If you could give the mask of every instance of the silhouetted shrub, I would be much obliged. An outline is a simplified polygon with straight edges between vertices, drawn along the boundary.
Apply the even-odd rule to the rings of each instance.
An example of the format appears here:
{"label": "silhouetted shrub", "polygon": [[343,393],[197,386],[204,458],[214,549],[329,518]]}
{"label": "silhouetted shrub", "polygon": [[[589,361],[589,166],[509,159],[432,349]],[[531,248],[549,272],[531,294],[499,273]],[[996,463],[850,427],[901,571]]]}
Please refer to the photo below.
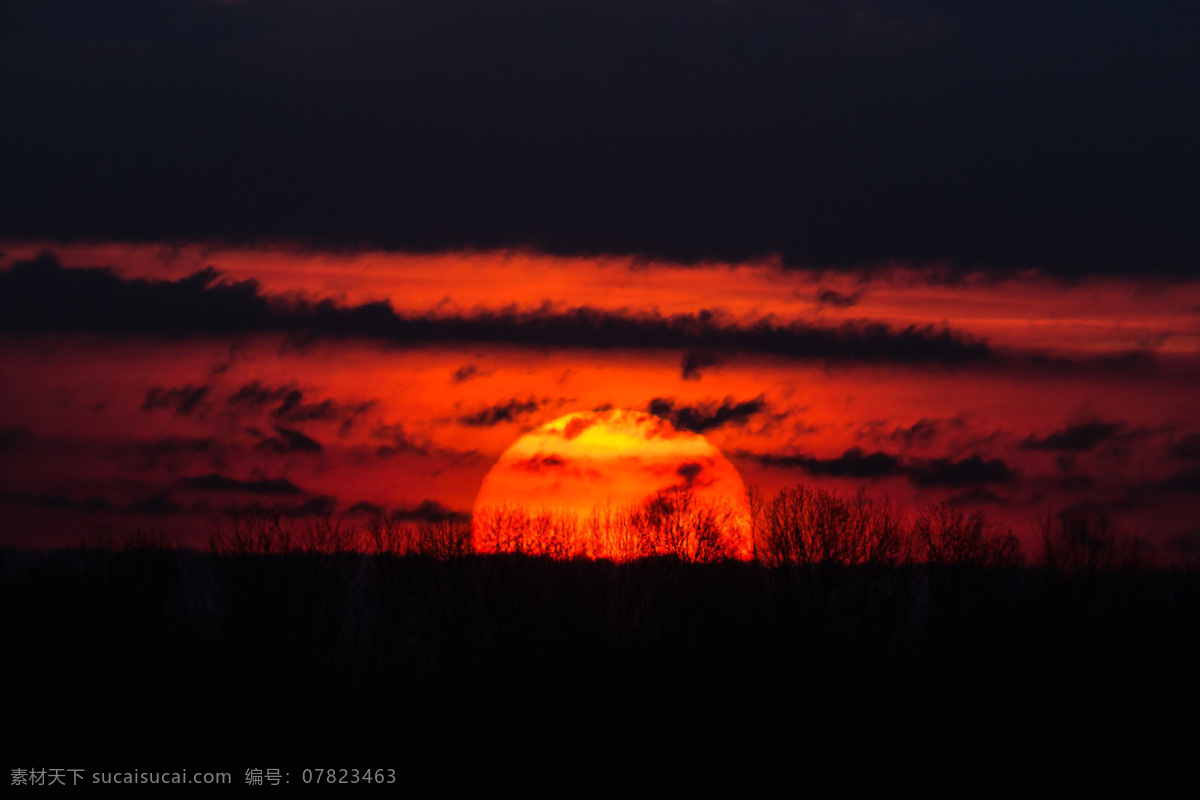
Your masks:
{"label": "silhouetted shrub", "polygon": [[731,507],[711,500],[701,500],[692,490],[684,488],[672,488],[660,492],[648,499],[630,515],[629,523],[642,543],[642,555],[673,555],[688,561],[707,563],[732,558],[737,555],[740,537],[735,513]]}
{"label": "silhouetted shrub", "polygon": [[833,563],[849,565],[864,564],[901,564],[911,560],[912,550],[908,528],[902,514],[889,503],[869,500],[861,492],[852,500],[847,500],[830,491],[800,487],[782,490],[769,500],[761,503],[756,516],[755,551],[758,558],[771,565]]}
{"label": "silhouetted shrub", "polygon": [[415,523],[382,514],[368,519],[364,531],[356,535],[362,550],[373,554],[398,556],[416,554],[441,559],[453,558],[467,555],[473,552],[471,523],[454,519],[431,522]]}
{"label": "silhouetted shrub", "polygon": [[232,513],[213,521],[209,542],[211,551],[217,556],[282,554],[293,551],[296,532],[292,520],[286,518],[281,510],[258,510],[245,513]]}
{"label": "silhouetted shrub", "polygon": [[1042,563],[1049,569],[1060,572],[1094,572],[1115,569],[1129,569],[1144,566],[1149,555],[1147,546],[1139,537],[1128,536],[1118,532],[1105,514],[1062,513],[1055,515],[1047,515],[1042,519],[1039,531]]}
{"label": "silhouetted shrub", "polygon": [[496,505],[479,509],[474,516],[473,550],[483,553],[507,553],[565,558],[574,555],[577,525],[572,515],[546,510],[531,510],[521,505]]}
{"label": "silhouetted shrub", "polygon": [[1014,535],[996,530],[986,522],[982,512],[977,511],[970,515],[943,504],[928,509],[914,521],[914,532],[921,559],[932,565],[950,566],[961,565],[995,568],[1020,567],[1024,562],[1019,543]]}

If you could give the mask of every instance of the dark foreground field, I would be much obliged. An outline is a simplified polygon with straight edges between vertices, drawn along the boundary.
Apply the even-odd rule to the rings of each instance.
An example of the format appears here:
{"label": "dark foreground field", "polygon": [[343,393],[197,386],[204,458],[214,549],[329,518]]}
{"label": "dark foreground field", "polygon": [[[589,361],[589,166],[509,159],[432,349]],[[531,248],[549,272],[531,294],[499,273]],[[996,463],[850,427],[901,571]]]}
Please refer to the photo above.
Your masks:
{"label": "dark foreground field", "polygon": [[133,547],[1,552],[6,728],[17,737],[7,752],[13,765],[130,764],[271,764],[435,768],[491,761],[516,765],[546,762],[625,766],[644,760],[783,765],[816,746],[913,753],[938,760],[953,746],[1018,761],[1032,757],[1032,742],[1093,742],[1104,748],[1173,737],[1171,720],[1192,719],[1200,693],[1200,575],[1194,571],[969,564],[695,563],[671,555],[621,563],[512,555],[399,555],[342,551],[262,553]]}

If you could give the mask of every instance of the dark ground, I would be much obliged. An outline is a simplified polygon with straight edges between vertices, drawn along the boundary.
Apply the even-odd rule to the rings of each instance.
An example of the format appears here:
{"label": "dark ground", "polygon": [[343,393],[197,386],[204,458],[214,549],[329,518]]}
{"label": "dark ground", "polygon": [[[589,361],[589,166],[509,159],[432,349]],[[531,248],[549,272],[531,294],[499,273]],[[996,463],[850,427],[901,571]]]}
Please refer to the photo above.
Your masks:
{"label": "dark ground", "polygon": [[1040,747],[1079,746],[1120,750],[1123,742],[1173,741],[1176,720],[1191,720],[1200,705],[1200,573],[1149,569],[1066,571],[1031,567],[819,566],[769,568],[753,562],[696,564],[665,557],[620,564],[510,556],[466,556],[448,559],[333,552],[219,556],[188,550],[143,548],[123,550],[0,551],[7,726],[17,739],[7,750],[13,765],[152,765],[217,769],[233,764],[451,769],[463,764],[544,762],[629,766],[641,761],[786,766],[800,754],[838,748],[939,759],[955,749],[1023,761]]}

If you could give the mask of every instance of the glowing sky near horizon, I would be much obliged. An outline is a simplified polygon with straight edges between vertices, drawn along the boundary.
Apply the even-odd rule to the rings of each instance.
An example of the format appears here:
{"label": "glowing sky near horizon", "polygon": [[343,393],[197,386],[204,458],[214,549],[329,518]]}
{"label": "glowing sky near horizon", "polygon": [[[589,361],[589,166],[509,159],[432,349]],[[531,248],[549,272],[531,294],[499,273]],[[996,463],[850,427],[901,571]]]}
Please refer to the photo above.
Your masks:
{"label": "glowing sky near horizon", "polygon": [[[291,305],[293,316],[257,329],[232,315],[225,333],[141,327],[135,334],[114,328],[111,305],[78,324],[36,323],[0,332],[0,472],[5,543],[54,547],[138,528],[160,528],[202,546],[209,519],[232,510],[276,506],[298,517],[325,513],[357,520],[381,511],[416,520],[468,512],[489,469],[521,435],[563,415],[610,406],[654,413],[713,442],[749,483],[768,491],[801,483],[888,496],[911,505],[942,502],[982,509],[1028,542],[1039,515],[1069,508],[1103,510],[1174,558],[1195,553],[1200,441],[1200,282],[1103,278],[1064,283],[1035,273],[952,279],[909,265],[842,273],[785,269],[774,263],[692,265],[545,256],[530,252],[411,254],[382,252],[338,253],[296,249],[12,242],[1,245],[0,274],[31,306],[105,265],[114,304],[150,285],[186,286],[185,278],[211,265],[225,286],[253,280],[255,295]],[[331,309],[366,309],[466,326],[486,317],[491,327],[437,327],[412,343],[318,327],[283,329],[324,302]],[[640,320],[631,340],[598,328],[577,341],[542,339],[524,329],[584,307],[606,315],[604,325]],[[711,317],[711,353],[645,339],[652,335],[682,336]],[[48,250],[58,267],[13,271]],[[687,318],[677,332],[660,321]]]}

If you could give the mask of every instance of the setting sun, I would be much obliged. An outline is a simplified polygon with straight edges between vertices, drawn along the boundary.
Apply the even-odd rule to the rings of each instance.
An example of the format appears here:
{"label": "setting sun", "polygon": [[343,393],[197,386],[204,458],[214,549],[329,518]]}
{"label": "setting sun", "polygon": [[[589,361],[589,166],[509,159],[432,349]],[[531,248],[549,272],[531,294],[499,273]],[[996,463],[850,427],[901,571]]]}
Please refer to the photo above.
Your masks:
{"label": "setting sun", "polygon": [[[475,537],[483,551],[514,550],[623,559],[639,555],[668,552],[692,555],[710,545],[721,553],[745,558],[750,556],[750,520],[745,488],[735,467],[700,434],[678,430],[665,420],[644,412],[614,409],[568,413],[524,435],[502,454],[483,482],[475,504]],[[506,540],[503,519],[540,520],[530,542]]]}

